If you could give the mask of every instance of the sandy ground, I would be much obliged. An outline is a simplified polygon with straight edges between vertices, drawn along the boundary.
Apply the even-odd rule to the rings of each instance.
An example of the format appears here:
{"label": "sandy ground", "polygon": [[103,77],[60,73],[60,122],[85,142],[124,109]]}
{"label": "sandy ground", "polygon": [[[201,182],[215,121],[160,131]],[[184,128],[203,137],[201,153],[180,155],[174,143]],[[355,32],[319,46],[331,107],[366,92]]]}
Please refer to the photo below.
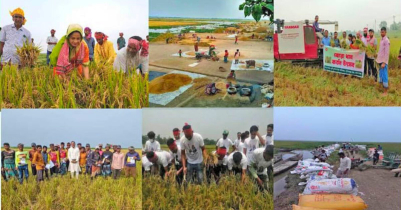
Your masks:
{"label": "sandy ground", "polygon": [[[365,171],[360,171],[356,169],[352,169],[349,177],[354,179],[358,186],[359,195],[367,204],[369,210],[390,210],[401,209],[401,177],[394,177],[394,174],[389,171],[391,170],[381,169],[369,169]],[[298,194],[303,192],[303,186],[296,185],[300,182],[299,175],[290,175],[287,179],[287,190],[276,197],[274,201],[275,203],[274,210],[292,210],[291,204],[298,204]],[[333,170],[336,172],[338,167],[338,162]],[[358,156],[354,157],[358,159]]]}
{"label": "sandy ground", "polygon": [[[263,98],[260,92],[255,97],[253,101],[250,101],[249,97],[242,97],[238,95],[240,94],[232,95],[226,94],[224,91],[211,96],[204,94],[205,86],[201,84],[196,84],[177,97],[175,99],[165,106],[163,106],[156,104],[150,104],[150,107],[175,107],[179,106],[186,107],[261,107],[263,103],[269,103],[268,100]],[[207,76],[208,82],[209,83],[213,82],[217,83],[222,82],[226,83],[226,80],[218,77]],[[161,68],[157,68],[151,67],[151,71],[158,71],[167,73],[171,70]],[[240,83],[243,84],[250,85],[252,84],[246,83]]]}
{"label": "sandy ground", "polygon": [[[272,42],[261,41],[257,40],[247,41],[243,41],[239,40],[237,45],[234,44],[234,38],[227,38],[225,34],[213,34],[217,39],[211,43],[216,45],[216,52],[221,59],[218,61],[209,61],[204,59],[195,67],[189,67],[188,65],[198,61],[194,58],[181,58],[172,56],[172,54],[177,53],[180,49],[184,52],[189,51],[194,51],[194,45],[168,44],[164,42],[150,43],[150,66],[154,66],[168,68],[172,68],[180,70],[203,74],[205,75],[223,78],[227,76],[229,72],[220,72],[218,67],[223,67],[226,69],[230,69],[231,65],[231,61],[236,50],[239,49],[241,53],[241,59],[258,59],[273,60]],[[273,80],[273,73],[262,71],[253,70],[251,71],[237,71],[236,74],[238,80],[256,83],[267,83]],[[229,63],[223,63],[224,50],[229,50]],[[203,41],[207,39],[205,37],[212,34],[199,34]],[[200,50],[209,48],[206,47],[199,47]]]}

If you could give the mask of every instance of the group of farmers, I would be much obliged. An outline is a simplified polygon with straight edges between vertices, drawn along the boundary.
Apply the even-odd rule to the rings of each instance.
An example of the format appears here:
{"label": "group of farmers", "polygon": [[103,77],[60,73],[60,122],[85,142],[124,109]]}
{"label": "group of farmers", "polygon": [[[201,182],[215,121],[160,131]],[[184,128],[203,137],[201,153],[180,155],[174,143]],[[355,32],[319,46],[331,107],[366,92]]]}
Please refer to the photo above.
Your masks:
{"label": "group of farmers", "polygon": [[92,151],[89,143],[84,147],[79,143],[71,142],[67,142],[66,147],[63,141],[59,144],[50,144],[49,147],[38,145],[32,142],[30,151],[24,151],[24,145],[20,143],[17,151],[11,150],[9,143],[4,143],[4,149],[1,154],[1,170],[4,180],[7,181],[13,177],[17,177],[22,185],[24,178],[28,181],[29,174],[29,162],[30,164],[31,172],[38,182],[42,181],[46,178],[48,179],[53,176],[64,175],[69,171],[72,177],[78,178],[80,173],[90,175],[92,179],[99,175],[103,175],[104,177],[111,176],[116,180],[121,174],[122,170],[125,170],[125,175],[129,177],[136,177],[136,161],[140,161],[140,157],[133,147],[129,147],[129,152],[125,154],[121,152],[121,145],[112,145],[113,151],[111,151],[111,145],[107,144],[104,151],[103,146],[101,143]]}
{"label": "group of farmers", "polygon": [[[101,64],[112,65],[115,70],[124,72],[130,74],[135,68],[137,73],[143,74],[147,73],[149,64],[148,51],[149,46],[148,41],[138,36],[133,36],[128,39],[127,47],[122,32],[119,39],[117,40],[118,48],[117,54],[114,49],[113,44],[103,32],[95,32],[96,45],[90,28],[86,26],[85,30],[78,24],[70,24],[67,29],[67,33],[59,40],[55,36],[56,31],[53,28],[50,32],[51,35],[47,38],[47,64],[54,68],[54,74],[63,77],[76,69],[84,78],[89,79],[89,64],[94,61],[97,65]],[[3,27],[0,33],[0,54],[2,64],[17,65],[21,64],[19,55],[17,53],[17,47],[22,47],[24,43],[31,43],[31,34],[24,26],[26,22],[24,11],[19,7],[10,13],[14,23]]]}
{"label": "group of farmers", "polygon": [[[380,31],[380,43],[378,47],[378,41],[375,35],[375,31],[372,29],[364,28],[362,34],[359,30],[356,35],[348,34],[344,31],[342,34],[341,41],[338,35],[338,31],[334,32],[334,36],[329,38],[329,32],[319,27],[319,16],[315,15],[315,21],[312,25],[319,36],[322,34],[324,36],[320,37],[322,46],[331,46],[340,48],[359,49],[359,45],[355,43],[359,40],[367,47],[371,46],[376,53],[369,55],[365,54],[364,75],[372,75],[377,82],[377,76],[376,62],[379,66],[379,82],[383,85],[384,91],[383,96],[387,95],[388,87],[388,68],[390,53],[390,41],[387,35],[387,31],[386,27],[382,27]],[[347,45],[342,45],[343,42]]]}
{"label": "group of farmers", "polygon": [[213,177],[217,184],[219,179],[227,174],[241,174],[241,181],[245,181],[246,174],[250,175],[251,179],[255,180],[260,189],[267,189],[269,177],[268,170],[271,172],[273,164],[273,148],[274,150],[273,124],[267,125],[267,134],[263,136],[259,134],[259,128],[255,125],[251,127],[249,131],[237,133],[237,138],[234,142],[228,138],[229,132],[224,130],[221,138],[217,141],[215,150],[209,153],[207,152],[203,138],[199,133],[194,132],[191,125],[185,124],[182,129],[183,136],[178,128],[173,129],[173,137],[167,140],[168,151],[161,150],[160,144],[155,138],[155,133],[151,130],[147,135],[148,139],[145,144],[143,152],[142,165],[145,176],[151,174],[156,174],[158,170],[161,177],[175,176],[176,182],[179,184],[186,180],[201,184],[204,182],[203,174],[204,168],[207,176],[206,179],[209,184]]}

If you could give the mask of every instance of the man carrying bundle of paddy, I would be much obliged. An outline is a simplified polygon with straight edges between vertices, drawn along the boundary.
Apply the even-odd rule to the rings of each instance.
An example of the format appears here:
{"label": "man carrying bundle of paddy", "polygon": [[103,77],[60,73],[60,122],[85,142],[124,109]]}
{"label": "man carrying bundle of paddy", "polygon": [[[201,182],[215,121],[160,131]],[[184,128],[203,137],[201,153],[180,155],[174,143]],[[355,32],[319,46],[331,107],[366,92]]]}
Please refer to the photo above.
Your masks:
{"label": "man carrying bundle of paddy", "polygon": [[183,179],[183,168],[181,154],[181,146],[179,145],[177,145],[177,141],[171,138],[167,140],[167,144],[169,148],[171,154],[174,159],[173,163],[174,163],[176,170],[176,180],[178,184],[181,184]]}
{"label": "man carrying bundle of paddy", "polygon": [[202,185],[203,180],[203,176],[202,163],[204,159],[207,159],[207,153],[205,148],[204,141],[201,135],[193,132],[191,125],[185,124],[183,128],[184,135],[181,139],[181,156],[183,167],[184,174],[185,176],[189,170],[190,174],[189,178],[192,177],[192,173],[196,171],[197,177],[197,183]]}
{"label": "man carrying bundle of paddy", "polygon": [[273,154],[274,146],[272,145],[268,145],[267,147],[263,148],[259,148],[254,151],[252,156],[248,161],[249,171],[251,175],[252,178],[255,179],[259,187],[259,189],[268,189],[268,184],[269,176],[267,172],[267,168],[273,164],[272,159],[273,161]]}
{"label": "man carrying bundle of paddy", "polygon": [[113,64],[115,59],[116,55],[113,45],[113,43],[107,40],[108,36],[107,36],[102,32],[97,32],[96,31],[95,36],[97,43],[95,46],[94,53],[94,58],[96,63],[99,64],[104,64],[106,65]]}
{"label": "man carrying bundle of paddy", "polygon": [[367,44],[368,48],[373,48],[371,49],[375,52],[373,53],[367,53],[366,56],[367,64],[368,68],[367,69],[369,73],[369,70],[375,79],[375,82],[377,82],[377,71],[375,63],[375,56],[377,49],[377,40],[374,36],[374,31],[375,30],[371,29],[369,31],[369,37],[367,40]]}
{"label": "man carrying bundle of paddy", "polygon": [[132,70],[136,70],[136,73],[143,75],[148,72],[149,60],[149,55],[148,51],[149,45],[147,41],[138,36],[132,36],[128,41],[128,46],[123,48],[118,51],[117,56],[115,60],[113,65],[114,69],[118,71],[122,71],[129,75],[130,75]]}
{"label": "man carrying bundle of paddy", "polygon": [[17,8],[12,12],[10,14],[14,23],[9,25],[4,26],[0,32],[0,51],[1,63],[5,63],[11,65],[16,65],[20,66],[21,64],[19,55],[17,53],[17,47],[23,47],[24,42],[31,43],[31,33],[22,25],[25,25],[26,21],[25,17],[24,12],[21,8]]}

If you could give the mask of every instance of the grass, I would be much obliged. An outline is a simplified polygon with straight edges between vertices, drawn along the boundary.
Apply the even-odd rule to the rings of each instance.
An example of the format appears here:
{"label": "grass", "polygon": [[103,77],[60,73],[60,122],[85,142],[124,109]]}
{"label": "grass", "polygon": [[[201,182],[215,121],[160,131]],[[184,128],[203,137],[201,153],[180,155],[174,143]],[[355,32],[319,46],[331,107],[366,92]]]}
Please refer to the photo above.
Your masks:
{"label": "grass", "polygon": [[153,176],[149,177],[144,177],[143,183],[148,183],[143,185],[143,208],[150,210],[192,209],[200,210],[201,209],[260,209],[273,210],[273,199],[271,194],[266,192],[258,192],[256,185],[247,178],[245,184],[240,184],[240,177],[228,176],[221,179],[218,185],[214,184],[206,185],[198,185],[188,184],[188,186],[180,186],[176,184],[174,179],[164,181],[158,176]]}
{"label": "grass", "polygon": [[[16,179],[12,179],[8,182],[2,181],[1,185],[2,203],[2,210],[11,210],[15,209],[28,210],[36,210],[77,209],[122,209],[126,210],[133,209],[142,209],[142,187],[141,164],[139,160],[137,167],[137,178],[128,178],[123,175],[118,179],[114,180],[109,177],[108,178],[98,177],[92,181],[89,176],[81,175],[78,180],[70,178],[69,174],[62,176],[58,176],[37,184],[35,177],[31,173],[28,182],[25,181],[21,186]],[[123,153],[128,151],[124,148]],[[139,149],[137,152],[141,152]]]}
{"label": "grass", "polygon": [[[148,183],[143,185],[143,208],[150,210],[191,209],[273,209],[273,200],[272,195],[268,192],[257,192],[256,184],[251,181],[249,177],[246,177],[246,183],[240,185],[240,178],[239,175],[237,177],[233,176],[227,176],[221,179],[218,185],[213,183],[209,185],[196,185],[190,184],[186,187],[177,185],[173,176],[166,181],[162,180],[159,176],[152,176],[144,177],[143,183]],[[215,150],[215,145],[205,145],[206,149],[209,153]],[[169,150],[167,145],[161,145],[162,150]],[[270,189],[273,185],[273,179],[270,179]]]}
{"label": "grass", "polygon": [[[103,66],[97,67],[91,64],[90,68],[90,80],[85,80],[81,78],[77,71],[73,71],[66,80],[53,75],[53,71],[50,67],[44,66],[40,66],[32,68],[27,68],[18,70],[16,66],[5,66],[0,76],[0,84],[2,87],[0,97],[1,107],[4,108],[139,108],[148,106],[148,80],[147,75],[143,77],[135,74],[127,77],[124,73],[115,71],[111,66]],[[43,63],[43,54],[40,59]]]}
{"label": "grass", "polygon": [[341,75],[336,73],[331,73],[318,68],[309,68],[293,65],[283,62],[275,62],[275,106],[401,106],[401,74],[401,61],[397,59],[401,43],[401,37],[396,38],[390,34],[390,45],[389,76],[389,85],[388,96],[382,98],[383,88],[379,83],[375,83],[373,78],[365,77],[361,79],[354,77]]}
{"label": "grass", "polygon": [[[336,143],[336,142],[313,141],[279,141],[277,140],[273,143],[275,143],[275,148],[280,149],[293,149],[293,150],[297,149],[304,150],[312,150],[316,147],[323,145],[327,146]],[[367,146],[367,149],[377,147],[378,143],[379,144],[383,147],[383,150],[385,154],[386,155],[390,153],[396,153],[401,154],[401,143],[379,142],[352,142],[352,144],[365,145]]]}

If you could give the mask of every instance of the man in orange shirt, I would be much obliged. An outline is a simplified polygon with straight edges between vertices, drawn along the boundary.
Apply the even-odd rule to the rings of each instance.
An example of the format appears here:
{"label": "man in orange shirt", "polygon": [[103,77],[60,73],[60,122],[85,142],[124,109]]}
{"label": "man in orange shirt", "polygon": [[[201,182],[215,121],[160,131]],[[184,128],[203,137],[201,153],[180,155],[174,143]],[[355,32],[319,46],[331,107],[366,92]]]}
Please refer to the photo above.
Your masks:
{"label": "man in orange shirt", "polygon": [[32,175],[34,175],[34,177],[37,173],[35,164],[32,163],[32,161],[33,157],[36,152],[36,144],[34,143],[31,144],[32,149],[30,151],[29,149],[29,154],[31,165]]}
{"label": "man in orange shirt", "polygon": [[37,179],[38,182],[43,181],[44,181],[43,177],[43,173],[44,171],[45,165],[41,151],[42,151],[42,149],[41,145],[37,145],[36,147],[36,151],[32,159],[32,165],[33,163],[36,167]]}

